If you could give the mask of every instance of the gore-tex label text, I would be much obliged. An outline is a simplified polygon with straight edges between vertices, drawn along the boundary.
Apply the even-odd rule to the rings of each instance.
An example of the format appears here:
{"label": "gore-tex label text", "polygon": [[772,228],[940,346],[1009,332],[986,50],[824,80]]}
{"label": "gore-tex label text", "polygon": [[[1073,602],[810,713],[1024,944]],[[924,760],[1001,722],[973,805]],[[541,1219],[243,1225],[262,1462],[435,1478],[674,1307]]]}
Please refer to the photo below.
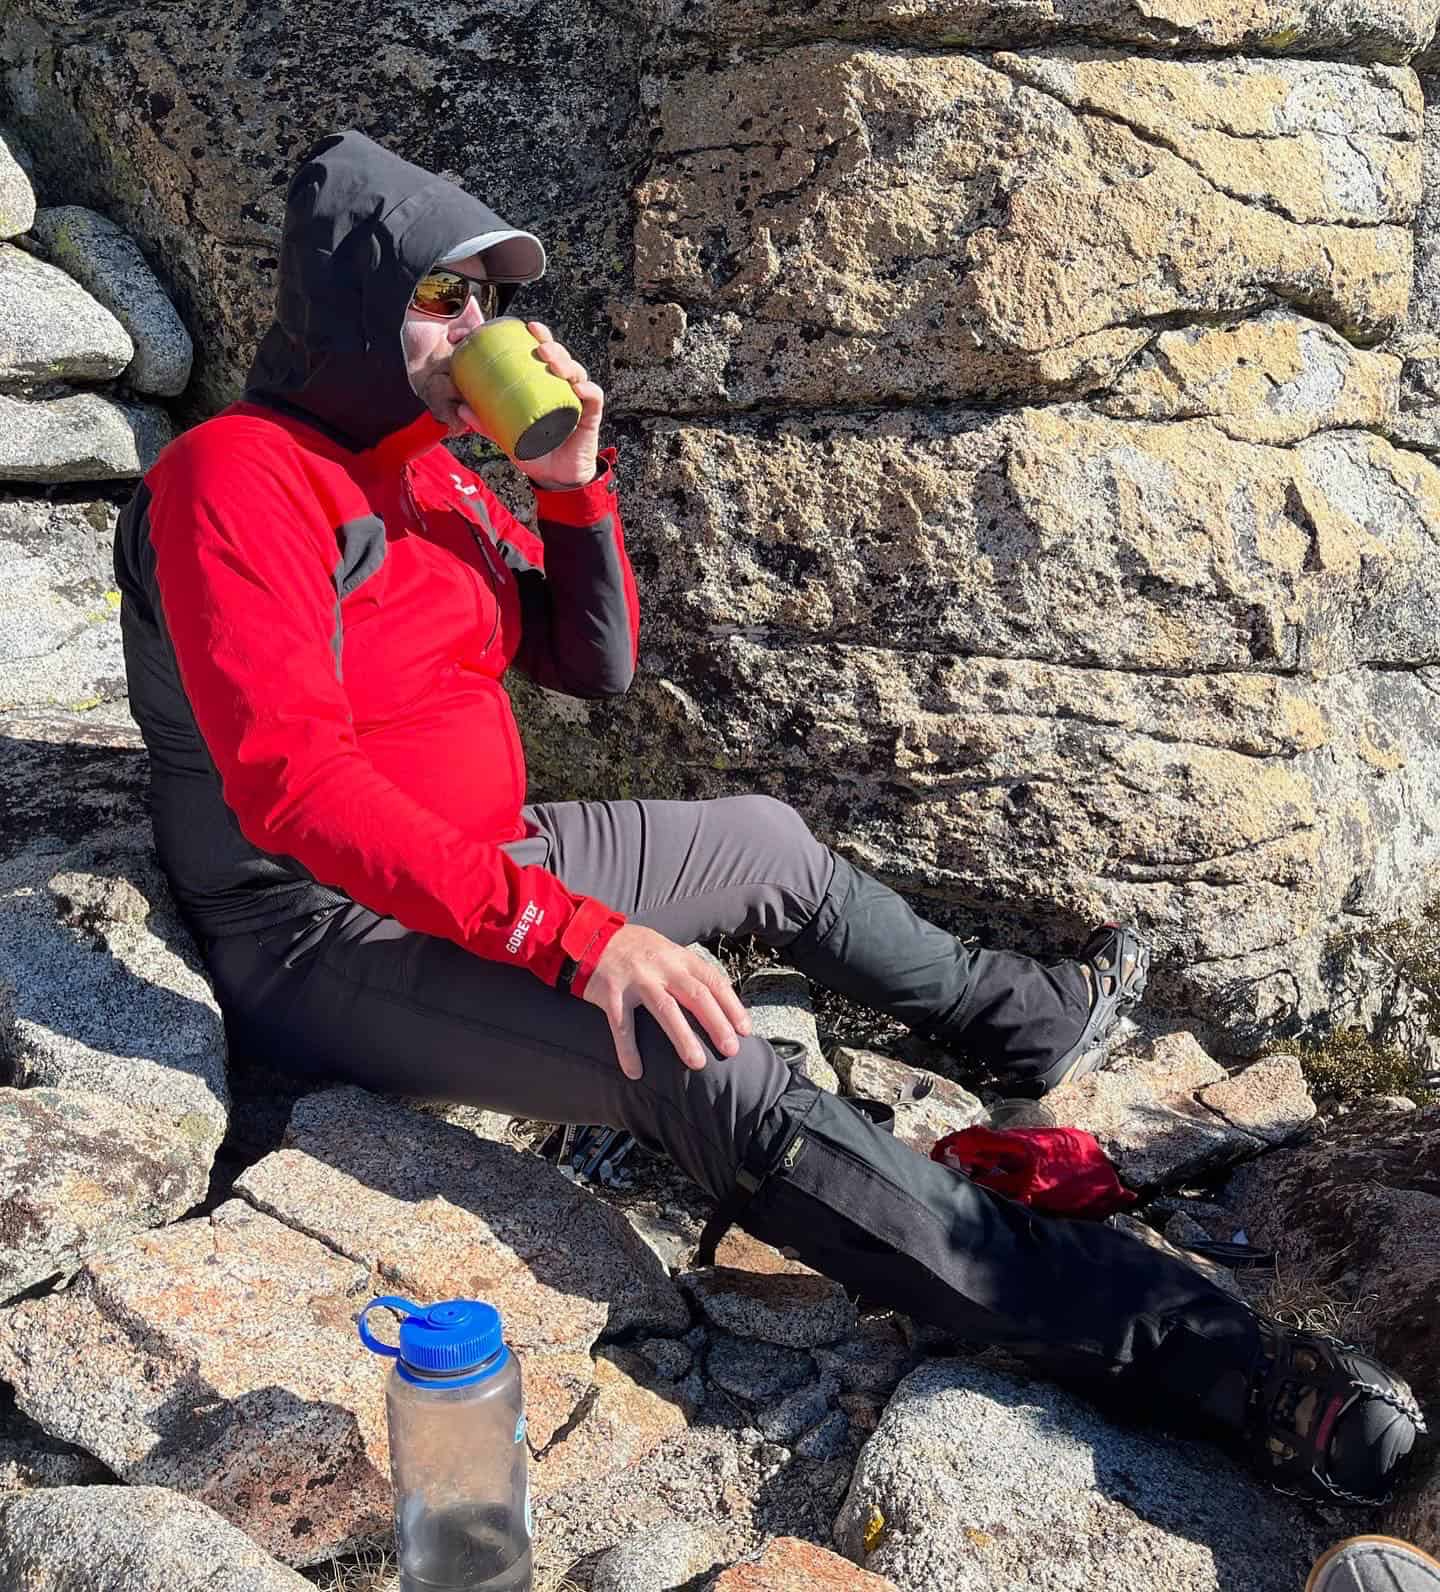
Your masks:
{"label": "gore-tex label text", "polygon": [[512,956],[519,953],[532,927],[543,920],[544,911],[538,908],[533,900],[527,904],[506,943],[506,949]]}

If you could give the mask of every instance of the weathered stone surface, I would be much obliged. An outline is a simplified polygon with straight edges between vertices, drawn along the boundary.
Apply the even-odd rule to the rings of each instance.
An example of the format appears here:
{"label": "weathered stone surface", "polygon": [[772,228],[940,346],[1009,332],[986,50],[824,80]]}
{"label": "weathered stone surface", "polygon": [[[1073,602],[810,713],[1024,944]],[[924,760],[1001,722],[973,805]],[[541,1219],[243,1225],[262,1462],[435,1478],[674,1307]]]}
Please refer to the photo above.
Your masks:
{"label": "weathered stone surface", "polygon": [[1263,1140],[1235,1126],[1196,1101],[1201,1088],[1226,1082],[1225,1071],[1202,1050],[1192,1034],[1182,1032],[1162,1037],[1110,1067],[1061,1086],[1047,1095],[1045,1102],[1061,1125],[1084,1129],[1095,1136],[1129,1187],[1144,1190],[1209,1174],[1264,1148]]}
{"label": "weathered stone surface", "polygon": [[1391,1534],[1415,1543],[1433,1556],[1440,1557],[1440,1458],[1433,1458],[1416,1478],[1414,1484],[1387,1510],[1384,1529]]}
{"label": "weathered stone surface", "polygon": [[710,1323],[735,1335],[791,1347],[806,1348],[835,1341],[853,1327],[856,1311],[840,1286],[816,1275],[755,1274],[720,1266],[682,1276],[682,1284]]}
{"label": "weathered stone surface", "polygon": [[0,1074],[21,1085],[90,1091],[157,1117],[165,1123],[166,1154],[184,1152],[202,1183],[226,1128],[228,1104],[223,1023],[193,944],[181,923],[156,860],[148,825],[110,829],[104,838],[65,852],[39,826],[30,832],[29,847],[0,863],[0,982],[9,984],[8,1021],[0,1022]]}
{"label": "weathered stone surface", "polygon": [[821,1369],[833,1376],[846,1393],[888,1394],[913,1367],[915,1356],[894,1319],[888,1316],[863,1319],[854,1334],[832,1345],[815,1349],[813,1357]]}
{"label": "weathered stone surface", "polygon": [[80,206],[67,205],[39,211],[33,230],[48,259],[76,280],[116,317],[134,343],[134,356],[123,373],[126,384],[138,393],[174,396],[182,392],[189,378],[193,352],[191,337],[136,243],[122,229],[106,217]]}
{"label": "weathered stone surface", "polygon": [[895,1109],[895,1136],[922,1155],[928,1155],[938,1139],[981,1121],[986,1109],[978,1097],[950,1079],[920,1070],[882,1054],[860,1048],[840,1046],[832,1058],[847,1094],[879,1101]]}
{"label": "weathered stone surface", "polygon": [[265,1553],[209,1507],[161,1487],[67,1487],[0,1500],[0,1584],[27,1592],[97,1592],[101,1586],[132,1592],[214,1592],[223,1584],[224,1592],[307,1592],[312,1584]]}
{"label": "weathered stone surface", "polygon": [[1440,1294],[1440,1106],[1412,1112],[1360,1109],[1331,1124],[1327,1132],[1298,1148],[1277,1151],[1242,1169],[1231,1180],[1225,1198],[1240,1213],[1251,1241],[1277,1252],[1281,1270],[1299,1270],[1358,1306],[1358,1316],[1381,1359],[1407,1378],[1432,1417],[1440,1408],[1440,1326],[1433,1303]]}
{"label": "weathered stone surface", "polygon": [[35,495],[0,500],[0,711],[54,707],[80,710],[124,699],[126,688],[110,549],[117,509],[107,498],[53,502]]}
{"label": "weathered stone surface", "polygon": [[610,1550],[596,1566],[590,1584],[590,1592],[665,1592],[690,1580],[715,1562],[709,1535],[684,1521],[672,1520],[658,1524]]}
{"label": "weathered stone surface", "polygon": [[167,412],[153,405],[124,402],[93,392],[78,392],[64,396],[30,400],[0,394],[0,480],[52,483],[130,479],[144,474],[175,433]]}
{"label": "weathered stone surface", "polygon": [[[1161,956],[1151,1000],[1223,1032],[1232,1050],[1328,1013],[1334,997],[1325,948],[1358,909],[1382,922],[1420,908],[1437,842],[1425,815],[1440,807],[1440,716],[1432,619],[1440,592],[1440,478],[1428,462],[1361,431],[1327,431],[1284,449],[1232,441],[1206,422],[1124,423],[1064,405],[1003,416],[835,415],[654,428],[631,491],[653,509],[643,527],[653,662],[624,704],[590,713],[591,735],[642,753],[640,783],[667,795],[715,795],[753,785],[794,800],[815,829],[957,928],[982,930],[990,943],[1053,951],[1076,941],[1075,923],[1131,915],[1153,930]],[[604,755],[587,763],[574,717],[549,724],[543,703],[529,723],[536,764],[555,777],[604,782]]]}
{"label": "weathered stone surface", "polygon": [[1146,45],[1169,51],[1245,51],[1344,54],[1361,60],[1404,61],[1433,39],[1437,9],[1426,0],[1386,0],[1361,7],[1336,0],[1266,0],[1241,7],[1202,6],[1178,0],[1138,8],[1121,0],[1086,0],[1082,3],[955,0],[822,0],[801,9],[777,7],[766,0],[656,0],[645,9],[659,21],[671,22],[687,45],[692,37],[750,45],[759,40],[855,37],[949,49],[1081,38],[1098,43]]}
{"label": "weathered stone surface", "polygon": [[147,773],[142,741],[127,712],[123,723],[112,722],[99,711],[82,715],[51,712],[0,713],[0,862],[8,862],[25,850],[59,853],[106,830],[130,828],[146,820]]}
{"label": "weathered stone surface", "polygon": [[805,1434],[821,1423],[832,1408],[839,1391],[838,1383],[828,1376],[816,1378],[760,1410],[756,1418],[758,1428],[766,1438],[775,1443],[793,1445]]}
{"label": "weathered stone surface", "polygon": [[382,1365],[359,1345],[353,1319],[371,1293],[367,1269],[234,1200],[207,1217],[178,1223],[89,1260],[69,1289],[0,1311],[0,1377],[14,1386],[18,1406],[52,1435],[86,1448],[128,1483],[171,1487],[209,1505],[275,1556],[293,1564],[307,1564],[388,1528],[391,1516]]}
{"label": "weathered stone surface", "polygon": [[834,1069],[826,1060],[821,1049],[806,975],[792,969],[762,969],[745,979],[738,990],[751,1016],[753,1032],[762,1038],[788,1040],[803,1046],[803,1056],[795,1067],[799,1074],[818,1087],[833,1093],[838,1092],[839,1082]]}
{"label": "weathered stone surface", "polygon": [[359,1089],[343,1088],[308,1096],[295,1106],[287,1132],[287,1146],[243,1173],[236,1189],[261,1208],[384,1274],[395,1288],[425,1298],[484,1297],[501,1311],[509,1341],[519,1350],[588,1351],[600,1334],[684,1330],[690,1319],[683,1300],[655,1258],[618,1211],[573,1184],[540,1158],[491,1141]]}
{"label": "weathered stone surface", "polygon": [[[71,1273],[86,1256],[142,1229],[172,1221],[201,1200],[208,1184],[209,1158],[196,1155],[194,1145],[175,1135],[173,1119],[152,1109],[126,1107],[107,1097],[74,1090],[0,1088],[0,1302],[36,1284]],[[14,1016],[0,1009],[0,1029]]]}
{"label": "weathered stone surface", "polygon": [[1095,408],[1108,415],[1156,420],[1205,419],[1232,440],[1284,446],[1324,429],[1350,428],[1388,430],[1400,407],[1400,357],[1357,348],[1332,328],[1282,311],[1269,311],[1249,320],[1221,326],[1204,325],[1163,332],[1122,373]]}
{"label": "weathered stone surface", "polygon": [[0,128],[0,240],[30,231],[30,224],[35,218],[35,191],[30,184],[30,178],[13,148],[14,135]]}
{"label": "weathered stone surface", "polygon": [[11,146],[13,136],[0,129],[0,241],[28,232],[34,220],[36,205],[34,192],[24,166]]}
{"label": "weathered stone surface", "polygon": [[[139,241],[198,340],[196,374],[186,399],[204,413],[233,398],[273,308],[280,222],[287,181],[310,142],[345,126],[368,128],[404,157],[463,182],[515,224],[534,228],[545,240],[552,268],[544,286],[525,295],[525,311],[575,331],[569,344],[594,370],[604,352],[602,299],[621,270],[619,234],[628,227],[630,149],[644,139],[636,117],[640,21],[588,0],[543,0],[520,27],[512,13],[484,12],[441,37],[426,6],[403,0],[378,19],[326,4],[302,13],[244,15],[216,5],[187,15],[161,7],[137,30],[132,9],[116,0],[64,0],[40,16],[26,10],[6,11],[0,48],[8,115],[33,144],[45,192],[104,212]],[[276,117],[280,102],[298,107],[294,120]]]}
{"label": "weathered stone surface", "polygon": [[655,162],[637,191],[634,277],[645,298],[615,306],[614,395],[623,406],[675,414],[758,402],[804,404],[1086,392],[1105,385],[1151,338],[1141,323],[1164,315],[1248,312],[1286,301],[1347,332],[1372,337],[1399,326],[1413,269],[1407,223],[1419,198],[1422,102],[1412,73],[1297,62],[1178,62],[1062,51],[1052,55],[901,55],[825,43],[720,68],[679,71],[660,84]]}
{"label": "weathered stone surface", "polygon": [[687,1412],[678,1400],[649,1388],[646,1365],[638,1356],[611,1349],[594,1361],[594,1393],[581,1421],[560,1441],[531,1461],[532,1488],[539,1498],[638,1462],[666,1440],[687,1429]]}
{"label": "weathered stone surface", "polygon": [[131,338],[113,314],[63,271],[14,246],[0,242],[0,386],[39,385],[57,381],[102,380],[120,374],[134,353]]}
{"label": "weathered stone surface", "polygon": [[43,1487],[80,1486],[113,1481],[111,1473],[91,1455],[71,1445],[58,1442],[15,1409],[8,1389],[0,1387],[0,1495]]}
{"label": "weathered stone surface", "polygon": [[1254,1063],[1226,1081],[1205,1086],[1196,1098],[1233,1125],[1277,1146],[1295,1138],[1316,1115],[1316,1107],[1310,1095],[1298,1057],[1276,1055]]}
{"label": "weathered stone surface", "polygon": [[725,1392],[751,1405],[769,1404],[814,1378],[816,1374],[816,1361],[804,1351],[769,1343],[717,1334],[713,1339],[705,1363],[705,1377]]}
{"label": "weathered stone surface", "polygon": [[755,1561],[732,1566],[710,1583],[710,1592],[896,1592],[895,1583],[883,1577],[861,1570],[823,1547],[795,1538],[778,1538],[767,1544]]}
{"label": "weathered stone surface", "polygon": [[996,1586],[1022,1586],[1048,1592],[1085,1592],[1097,1586],[1173,1589],[1177,1592],[1211,1592],[1242,1586],[1278,1592],[1299,1588],[1324,1538],[1303,1512],[1242,1472],[1210,1446],[1121,1429],[1107,1422],[1093,1407],[1054,1387],[957,1359],[923,1364],[901,1384],[861,1455],[835,1527],[836,1544],[847,1557],[909,1589],[946,1587],[954,1592],[984,1592]]}

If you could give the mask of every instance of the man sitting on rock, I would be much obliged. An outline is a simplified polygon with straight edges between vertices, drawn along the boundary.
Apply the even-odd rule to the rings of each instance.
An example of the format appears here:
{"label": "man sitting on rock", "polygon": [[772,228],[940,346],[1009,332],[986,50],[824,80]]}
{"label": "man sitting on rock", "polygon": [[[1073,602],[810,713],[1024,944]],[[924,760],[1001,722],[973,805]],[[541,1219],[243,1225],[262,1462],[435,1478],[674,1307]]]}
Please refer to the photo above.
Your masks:
{"label": "man sitting on rock", "polygon": [[814,837],[795,810],[760,795],[697,803],[627,801],[527,805],[524,758],[502,679],[512,666],[549,689],[595,698],[625,691],[637,661],[637,594],[623,545],[612,452],[598,453],[603,392],[544,326],[530,324],[548,367],[573,385],[583,416],[569,441],[520,467],[536,491],[538,538],[440,444],[478,424],[449,377],[455,345],[545,270],[542,245],[457,188],[352,133],[325,138],[305,157],[288,190],[275,321],[259,346],[244,399],[167,447],[121,518],[116,551],[131,702],[151,756],[156,843],[179,902],[200,940],[235,1047],[298,1073],[480,1105],[527,1118],[620,1126],[679,1164],[742,1226],[859,1292],[973,1340],[1006,1344],[1058,1372],[1128,1390],[1134,1403],[1236,1438],[1274,1478],[1345,1498],[1383,1495],[1421,1423],[1408,1388],[1367,1357],[1262,1320],[1185,1264],[1102,1225],[1041,1217],[912,1152],[847,1104],[791,1073],[751,1025],[728,980],[685,946],[720,934],[757,936],[809,976],[976,1057],[1031,1097],[1096,1066],[1119,1013],[1142,993],[1149,956],[1133,929],[1102,927],[1073,960],[1046,967],[1019,955],[966,948]]}

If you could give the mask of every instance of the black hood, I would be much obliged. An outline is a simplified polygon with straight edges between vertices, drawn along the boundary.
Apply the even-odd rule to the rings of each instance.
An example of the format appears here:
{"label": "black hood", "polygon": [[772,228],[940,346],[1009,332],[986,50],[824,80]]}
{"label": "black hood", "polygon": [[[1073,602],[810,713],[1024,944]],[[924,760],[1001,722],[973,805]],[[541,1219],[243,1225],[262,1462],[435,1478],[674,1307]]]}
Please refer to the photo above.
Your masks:
{"label": "black hood", "polygon": [[[353,448],[366,449],[421,417],[426,408],[408,383],[400,330],[415,284],[442,258],[464,242],[497,234],[524,240],[493,211],[451,183],[397,157],[354,130],[325,137],[306,154],[289,187],[283,229],[274,322],[261,341],[247,380],[246,399],[304,413]],[[543,270],[543,250],[530,238],[540,266],[519,279],[531,279]],[[517,289],[501,288],[502,308]]]}

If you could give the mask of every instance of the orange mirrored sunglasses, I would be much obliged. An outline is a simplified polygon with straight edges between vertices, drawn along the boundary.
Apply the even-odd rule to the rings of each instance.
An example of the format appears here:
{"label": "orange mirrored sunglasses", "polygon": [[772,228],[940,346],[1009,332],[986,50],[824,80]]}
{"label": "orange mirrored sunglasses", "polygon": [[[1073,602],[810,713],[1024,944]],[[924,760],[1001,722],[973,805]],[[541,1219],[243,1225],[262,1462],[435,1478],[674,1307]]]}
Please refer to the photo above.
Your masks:
{"label": "orange mirrored sunglasses", "polygon": [[462,314],[471,297],[475,298],[484,317],[488,320],[499,312],[499,285],[493,281],[469,278],[448,270],[433,270],[419,281],[412,296],[411,307],[424,314],[451,320]]}

